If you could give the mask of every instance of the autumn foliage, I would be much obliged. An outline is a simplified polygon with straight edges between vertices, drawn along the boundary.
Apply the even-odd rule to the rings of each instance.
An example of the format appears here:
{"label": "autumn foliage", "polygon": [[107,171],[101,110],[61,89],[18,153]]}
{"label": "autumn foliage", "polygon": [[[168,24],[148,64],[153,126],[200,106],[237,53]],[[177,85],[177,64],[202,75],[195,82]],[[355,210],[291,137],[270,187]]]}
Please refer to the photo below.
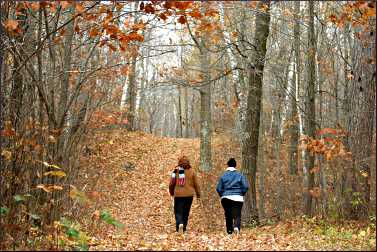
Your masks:
{"label": "autumn foliage", "polygon": [[[375,250],[375,119],[375,41],[376,3],[372,1],[312,2],[218,1],[0,1],[0,249],[7,250],[336,250]],[[240,236],[226,237],[223,210],[215,188],[230,156],[236,158],[239,168],[254,185],[252,193],[257,203],[252,206],[259,217],[258,223],[244,219]],[[186,235],[177,235],[174,231],[173,199],[168,194],[169,175],[180,155],[186,155],[200,179],[203,205],[194,199]],[[310,201],[309,214],[303,216],[306,196]],[[210,156],[207,169],[204,155]],[[249,157],[256,165],[245,163]],[[251,207],[251,203],[245,201],[244,206]],[[257,127],[246,127],[258,122]]]}

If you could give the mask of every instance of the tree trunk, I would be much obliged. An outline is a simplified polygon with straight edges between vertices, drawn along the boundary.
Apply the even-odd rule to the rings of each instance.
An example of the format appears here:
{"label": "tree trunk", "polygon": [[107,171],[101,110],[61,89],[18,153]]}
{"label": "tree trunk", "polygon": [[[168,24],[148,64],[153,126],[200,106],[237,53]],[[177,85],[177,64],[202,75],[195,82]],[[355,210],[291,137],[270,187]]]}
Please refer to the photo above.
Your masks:
{"label": "tree trunk", "polygon": [[[350,82],[347,75],[351,72],[348,68],[348,62],[351,57],[349,52],[351,47],[350,40],[348,40],[346,32],[349,31],[348,26],[345,26],[344,33],[343,32],[344,58],[343,72],[344,78],[344,95],[343,100],[344,98],[343,107],[343,119],[345,127],[347,132],[351,132],[351,104],[352,100],[351,96],[352,90],[351,92]],[[344,216],[347,212],[351,212],[350,207],[350,202],[345,199],[347,199],[346,186],[347,174],[349,173],[350,165],[346,164],[340,172],[340,177],[338,182],[337,180],[336,192],[336,196],[341,202],[337,205],[341,210],[341,215]],[[347,134],[344,139],[345,145],[347,150],[351,151],[351,145],[350,134]]]}
{"label": "tree trunk", "polygon": [[295,71],[293,75],[292,83],[291,88],[291,120],[292,124],[289,130],[290,137],[289,166],[289,171],[291,175],[297,175],[298,153],[299,127],[299,120],[297,110],[297,100],[298,96],[297,95],[300,85],[300,67],[301,62],[300,57],[300,26],[299,22],[300,10],[300,1],[295,1],[295,20],[296,20],[294,28],[294,41],[295,63]]}
{"label": "tree trunk", "polygon": [[[128,76],[128,83],[126,99],[126,105],[127,111],[126,116],[127,120],[127,124],[126,128],[132,132],[135,128],[136,102],[137,88],[136,78],[137,72],[136,74],[137,55],[133,55],[130,59],[131,63]],[[134,3],[133,10],[138,10],[138,7],[139,1],[135,1]],[[138,16],[135,16],[134,21],[134,23],[137,23],[139,19]],[[135,50],[139,51],[139,45],[134,45],[136,46]]]}
{"label": "tree trunk", "polygon": [[[3,80],[4,72],[3,65],[4,45],[5,47],[4,38],[4,31],[2,22],[0,22],[0,131],[1,133],[4,129],[4,120],[5,96],[4,89],[5,83],[4,85]],[[4,159],[3,155],[0,155],[0,171],[1,173],[5,166],[4,163]],[[5,232],[4,228],[0,228],[0,241],[3,241],[4,239]],[[4,145],[3,141],[3,137],[0,137],[0,151],[2,151]],[[0,184],[3,185],[5,184],[5,178],[4,176],[0,176]],[[1,186],[0,193],[0,197],[3,198],[3,195],[4,187],[5,186]],[[3,227],[4,225],[4,218],[0,218],[0,226]],[[3,15],[3,9],[0,5],[0,17],[4,16]]]}
{"label": "tree trunk", "polygon": [[[200,169],[207,172],[212,168],[212,153],[211,147],[212,125],[211,100],[211,85],[209,69],[210,62],[208,49],[207,51],[206,47],[208,42],[205,36],[201,36],[198,47],[199,45],[200,57],[200,68],[204,77],[203,80],[203,85],[200,89]],[[202,4],[201,12],[204,14],[206,7]]]}
{"label": "tree trunk", "polygon": [[182,89],[179,85],[178,87],[178,98],[177,115],[177,137],[182,138],[183,136],[183,124],[182,101]]}
{"label": "tree trunk", "polygon": [[[212,128],[211,111],[211,85],[208,84],[200,89],[200,168],[205,171],[209,171],[212,167],[211,143]],[[206,56],[201,55],[205,58]],[[206,79],[209,80],[209,78]]]}
{"label": "tree trunk", "polygon": [[187,87],[184,87],[184,116],[183,120],[184,126],[184,137],[187,138],[189,137],[189,130],[188,113],[188,92]]}
{"label": "tree trunk", "polygon": [[[327,206],[327,188],[326,190],[327,184],[326,165],[323,155],[318,155],[317,158],[319,169],[319,176],[320,198],[320,211],[323,217],[327,216],[328,207]],[[319,106],[319,114],[319,128],[323,128],[326,127],[324,119],[325,115],[324,110],[324,103],[325,97],[323,97],[324,84],[325,84],[323,64],[318,64],[317,73],[318,77],[317,78],[318,82],[319,102],[318,100]],[[326,27],[324,27],[324,31],[317,33],[323,36],[317,36],[320,38],[318,54],[317,55],[317,62],[321,62],[324,58],[323,53],[325,49],[324,46],[324,37],[326,33]],[[321,135],[320,138],[323,139],[323,135]]]}
{"label": "tree trunk", "polygon": [[[354,50],[351,54],[353,77],[349,84],[347,96],[350,103],[347,108],[348,112],[348,130],[350,134],[348,143],[352,154],[352,164],[346,172],[345,188],[343,192],[345,217],[353,219],[366,219],[369,213],[371,173],[371,157],[372,153],[375,107],[375,94],[376,90],[374,65],[368,63],[367,59],[371,59],[373,50],[375,52],[375,45],[372,40],[372,38],[368,38],[368,33],[364,33],[360,38],[354,40]],[[357,62],[353,56],[360,55]],[[349,46],[351,37],[348,33]]]}
{"label": "tree trunk", "polygon": [[265,186],[264,188],[265,183],[265,179],[266,169],[264,161],[264,144],[263,140],[264,124],[264,113],[261,114],[260,130],[259,134],[258,157],[257,163],[258,163],[257,167],[260,173],[259,180],[258,188],[259,196],[258,209],[259,219],[261,220],[265,219],[266,215],[265,210]]}
{"label": "tree trunk", "polygon": [[[309,50],[308,51],[308,87],[306,99],[305,112],[306,110],[305,117],[306,120],[305,125],[305,133],[308,137],[315,138],[315,78],[316,80],[315,71],[315,58],[316,52],[315,48],[314,19],[314,4],[311,0],[309,3],[309,17],[308,46]],[[306,151],[305,158],[304,181],[304,213],[309,216],[312,215],[312,194],[309,192],[313,189],[314,183],[314,174],[312,170],[314,166],[314,156]]]}
{"label": "tree trunk", "polygon": [[[58,126],[60,133],[57,144],[57,150],[61,150],[64,149],[65,143],[67,136],[67,132],[63,131],[67,116],[66,111],[68,103],[69,85],[69,80],[71,67],[72,51],[72,45],[74,34],[74,19],[67,26],[67,34],[65,37],[64,45],[65,51],[64,49],[63,69],[63,73],[60,85],[60,98],[58,114]],[[69,18],[73,17],[75,13],[75,8],[73,4],[69,10]],[[59,158],[58,159],[60,163],[64,158],[62,152],[58,152]]]}
{"label": "tree trunk", "polygon": [[[24,87],[22,70],[23,68],[19,69],[20,64],[23,60],[24,56],[23,50],[20,50],[16,47],[21,46],[25,49],[21,36],[17,35],[14,40],[15,45],[12,47],[14,60],[13,58],[14,65],[13,68],[13,73],[14,79],[11,91],[10,100],[10,106],[9,106],[11,118],[12,125],[15,130],[18,131],[21,118],[21,111],[23,100]],[[17,20],[20,24],[20,27],[26,27],[27,15],[26,11],[24,9],[22,17],[21,15],[17,15]]]}
{"label": "tree trunk", "polygon": [[136,75],[135,77],[136,71],[136,56],[134,56],[131,61],[131,68],[129,72],[128,81],[127,96],[126,100],[127,112],[127,129],[133,131],[134,129],[135,110],[136,108],[136,93],[137,89],[136,84]]}
{"label": "tree trunk", "polygon": [[[260,121],[262,94],[262,87],[264,64],[266,53],[266,45],[269,32],[270,15],[269,10],[270,2],[263,2],[268,8],[266,12],[257,14],[255,25],[255,43],[257,46],[256,50],[252,58],[252,63],[249,64],[249,72],[247,105],[247,109],[245,131],[246,138],[244,143],[242,146],[242,170],[244,174],[246,174],[250,187],[250,188],[245,198],[245,206],[243,209],[244,213],[243,216],[247,223],[257,224],[259,223],[256,197],[256,174],[258,150],[258,141]],[[262,3],[258,3],[258,8],[260,9]]]}

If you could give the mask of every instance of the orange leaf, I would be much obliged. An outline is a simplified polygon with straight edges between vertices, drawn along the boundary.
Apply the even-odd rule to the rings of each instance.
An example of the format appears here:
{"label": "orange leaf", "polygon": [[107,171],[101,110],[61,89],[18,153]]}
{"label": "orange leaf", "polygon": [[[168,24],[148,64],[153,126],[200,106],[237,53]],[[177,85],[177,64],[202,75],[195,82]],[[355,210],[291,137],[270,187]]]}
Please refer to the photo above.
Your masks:
{"label": "orange leaf", "polygon": [[65,36],[64,35],[66,31],[65,28],[62,28],[59,32],[60,37],[61,36]]}
{"label": "orange leaf", "polygon": [[192,3],[192,1],[178,1],[180,2],[175,2],[175,7],[180,10],[185,10],[189,8]]}
{"label": "orange leaf", "polygon": [[131,32],[128,36],[128,37],[130,40],[134,40],[142,42],[144,39],[145,38],[141,35],[135,32]]}
{"label": "orange leaf", "polygon": [[261,4],[263,5],[259,8],[264,12],[266,12],[269,8],[267,4]]}
{"label": "orange leaf", "polygon": [[128,65],[124,66],[120,69],[120,70],[122,74],[127,75],[129,70],[129,69]]}
{"label": "orange leaf", "polygon": [[93,38],[100,34],[99,30],[95,27],[91,29],[89,33],[89,35],[92,39]]}
{"label": "orange leaf", "polygon": [[255,9],[257,4],[257,2],[255,1],[251,1],[250,3],[250,7]]}
{"label": "orange leaf", "polygon": [[61,1],[60,4],[62,8],[62,10],[63,10],[69,7],[70,3],[67,1]]}
{"label": "orange leaf", "polygon": [[57,44],[63,39],[60,37],[55,37],[54,39],[54,43]]}
{"label": "orange leaf", "polygon": [[117,50],[115,46],[109,43],[107,44],[110,49],[115,52]]}
{"label": "orange leaf", "polygon": [[80,13],[84,12],[85,10],[85,9],[81,3],[77,3],[75,7],[77,12]]}
{"label": "orange leaf", "polygon": [[106,13],[107,11],[107,7],[103,5],[102,4],[99,8],[99,13]]}
{"label": "orange leaf", "polygon": [[97,17],[97,15],[93,14],[92,15],[88,14],[90,15],[85,15],[84,19],[85,17],[85,20],[90,21],[92,21],[96,19]]}
{"label": "orange leaf", "polygon": [[18,25],[19,24],[17,20],[9,19],[4,22],[4,26],[8,31],[12,31],[17,29]]}
{"label": "orange leaf", "polygon": [[115,5],[116,5],[116,9],[119,11],[121,11],[124,6],[124,5],[125,4],[116,2]]}
{"label": "orange leaf", "polygon": [[120,50],[123,52],[127,51],[126,50],[126,48],[124,46],[120,45],[119,46]]}
{"label": "orange leaf", "polygon": [[337,21],[337,20],[336,16],[332,14],[333,15],[331,15],[328,17],[331,22],[336,23]]}
{"label": "orange leaf", "polygon": [[105,29],[107,34],[111,35],[115,35],[117,34],[119,30],[117,26],[113,25],[107,25]]}
{"label": "orange leaf", "polygon": [[39,2],[34,2],[31,4],[31,8],[34,12],[35,11],[39,10],[40,6]]}
{"label": "orange leaf", "polygon": [[325,153],[325,156],[326,160],[331,160],[333,155],[331,151],[329,151]]}
{"label": "orange leaf", "polygon": [[46,192],[51,192],[53,190],[62,190],[63,188],[63,187],[56,185],[48,185],[40,184],[35,187],[41,189],[42,189]]}
{"label": "orange leaf", "polygon": [[163,21],[167,20],[167,16],[163,13],[162,13],[159,15],[160,19],[165,20]]}
{"label": "orange leaf", "polygon": [[136,31],[142,29],[146,28],[145,27],[145,24],[142,22],[141,22],[134,24],[132,27],[132,29]]}
{"label": "orange leaf", "polygon": [[106,43],[107,45],[107,40],[103,40],[101,41],[99,46],[101,47],[105,45]]}
{"label": "orange leaf", "polygon": [[125,34],[122,32],[120,32],[118,36],[118,40],[121,42],[122,46],[126,46],[127,42],[129,41],[129,37]]}
{"label": "orange leaf", "polygon": [[221,37],[217,35],[215,35],[212,37],[212,40],[214,43],[218,43],[221,39]]}
{"label": "orange leaf", "polygon": [[217,15],[218,15],[218,11],[213,9],[211,9],[205,12],[205,16],[213,16],[213,17]]}
{"label": "orange leaf", "polygon": [[371,17],[376,17],[376,12],[375,8],[368,8],[366,12],[365,13],[366,16]]}
{"label": "orange leaf", "polygon": [[179,17],[178,22],[181,24],[185,24],[186,22],[186,20],[185,15],[184,17],[183,15]]}
{"label": "orange leaf", "polygon": [[145,13],[149,13],[153,14],[155,11],[154,6],[153,8],[152,4],[147,4],[144,8]]}
{"label": "orange leaf", "polygon": [[175,3],[171,1],[165,1],[165,3],[163,5],[164,8],[169,9],[173,6],[171,5]]}
{"label": "orange leaf", "polygon": [[76,24],[74,28],[75,32],[78,33],[80,32],[80,28],[78,24]]}
{"label": "orange leaf", "polygon": [[190,15],[190,16],[194,18],[201,18],[202,16],[202,15],[198,10],[194,10],[188,14]]}
{"label": "orange leaf", "polygon": [[51,2],[53,3],[50,3],[49,7],[51,12],[56,13],[57,9],[57,4],[55,2]]}

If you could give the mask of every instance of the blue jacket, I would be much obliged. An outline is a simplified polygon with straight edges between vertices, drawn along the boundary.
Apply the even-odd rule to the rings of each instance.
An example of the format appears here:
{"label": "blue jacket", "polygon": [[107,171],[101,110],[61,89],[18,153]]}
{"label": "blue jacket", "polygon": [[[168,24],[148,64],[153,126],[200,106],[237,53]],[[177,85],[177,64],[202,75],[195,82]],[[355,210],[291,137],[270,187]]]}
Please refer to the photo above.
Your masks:
{"label": "blue jacket", "polygon": [[232,171],[227,170],[219,180],[216,190],[221,198],[223,196],[235,195],[239,195],[244,196],[248,190],[249,188],[248,182],[244,175],[237,171],[238,170]]}

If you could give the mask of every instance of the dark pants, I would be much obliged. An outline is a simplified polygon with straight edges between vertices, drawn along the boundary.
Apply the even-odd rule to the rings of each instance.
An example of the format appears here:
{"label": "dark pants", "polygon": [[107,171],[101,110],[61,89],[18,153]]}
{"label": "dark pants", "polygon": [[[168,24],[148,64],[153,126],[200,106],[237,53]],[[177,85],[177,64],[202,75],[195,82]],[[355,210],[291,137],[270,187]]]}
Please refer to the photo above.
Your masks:
{"label": "dark pants", "polygon": [[239,231],[240,230],[241,218],[241,211],[243,204],[243,202],[239,202],[235,201],[225,198],[224,197],[221,201],[222,207],[223,205],[225,216],[227,233],[232,235],[234,227],[237,227]]}
{"label": "dark pants", "polygon": [[183,224],[183,231],[186,231],[186,229],[188,221],[191,205],[192,205],[193,198],[192,196],[190,197],[175,197],[174,200],[174,210],[176,222],[176,230],[178,233],[179,224]]}

